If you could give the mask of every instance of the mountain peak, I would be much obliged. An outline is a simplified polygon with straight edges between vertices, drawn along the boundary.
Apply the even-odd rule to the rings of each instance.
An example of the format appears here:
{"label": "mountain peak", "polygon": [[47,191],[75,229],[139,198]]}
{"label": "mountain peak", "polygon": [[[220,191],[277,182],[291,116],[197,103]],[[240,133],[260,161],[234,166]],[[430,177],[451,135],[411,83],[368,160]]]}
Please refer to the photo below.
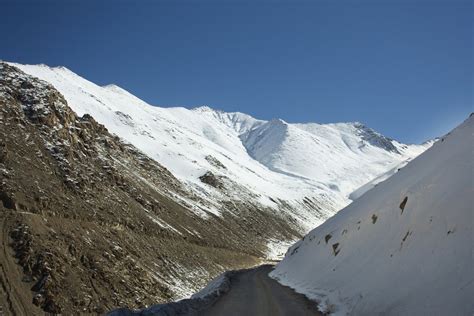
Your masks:
{"label": "mountain peak", "polygon": [[199,112],[223,112],[223,111],[211,108],[210,106],[206,105],[201,105],[203,106],[198,106],[191,109],[192,111]]}
{"label": "mountain peak", "polygon": [[[64,66],[54,66],[56,67],[52,67],[52,69],[59,70],[63,71],[72,72],[70,69]],[[45,67],[48,67],[46,64]]]}
{"label": "mountain peak", "polygon": [[397,148],[393,143],[393,139],[387,137],[370,128],[359,122],[356,122],[352,124],[356,129],[356,133],[365,141],[374,146],[379,147],[388,151],[391,152],[400,154]]}
{"label": "mountain peak", "polygon": [[123,93],[126,93],[130,95],[132,94],[123,88],[115,84],[109,84],[101,87],[103,88],[112,91]]}
{"label": "mountain peak", "polygon": [[269,121],[270,124],[275,125],[288,125],[288,123],[283,120],[279,118],[274,118]]}

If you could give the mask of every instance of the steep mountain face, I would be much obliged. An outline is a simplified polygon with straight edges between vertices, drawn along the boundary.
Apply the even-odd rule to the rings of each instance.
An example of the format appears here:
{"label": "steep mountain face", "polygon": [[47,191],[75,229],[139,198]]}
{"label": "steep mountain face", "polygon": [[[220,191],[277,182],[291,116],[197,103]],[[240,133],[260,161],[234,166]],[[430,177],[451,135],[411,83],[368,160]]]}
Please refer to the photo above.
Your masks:
{"label": "steep mountain face", "polygon": [[289,249],[284,259],[271,274],[273,278],[320,302],[322,308],[335,314],[368,315],[469,315],[474,309],[473,215],[474,196],[473,192],[474,166],[473,154],[474,142],[474,115],[472,114],[466,121],[392,176],[366,192],[358,192],[354,202],[308,234]]}
{"label": "steep mountain face", "polygon": [[29,66],[0,63],[0,176],[1,241],[4,254],[0,259],[3,269],[0,274],[0,303],[10,311],[27,314],[38,313],[40,309],[51,312],[100,312],[120,306],[139,307],[185,297],[199,289],[209,280],[225,270],[251,266],[264,260],[278,258],[288,246],[311,228],[320,224],[348,202],[348,195],[354,189],[401,162],[416,155],[427,147],[400,144],[358,124],[289,124],[280,120],[262,121],[241,113],[227,113],[203,107],[193,109],[152,107],[115,85],[100,87],[61,67]]}
{"label": "steep mountain face", "polygon": [[101,312],[121,306],[144,307],[149,304],[185,297],[199,289],[210,279],[225,270],[253,266],[266,257],[268,239],[293,240],[300,234],[291,224],[291,219],[275,214],[273,210],[245,201],[235,202],[217,215],[198,208],[208,203],[178,180],[165,168],[130,144],[126,144],[87,114],[79,116],[71,110],[63,96],[50,84],[32,77],[5,63],[0,63],[0,238],[2,250],[0,258],[0,305],[7,314],[41,315],[41,310],[54,313]]}
{"label": "steep mountain face", "polygon": [[[347,197],[352,191],[398,164],[419,154],[429,146],[404,145],[389,139],[358,123],[322,124],[289,124],[281,120],[262,121],[241,113],[227,113],[203,107],[190,110],[182,108],[162,108],[150,106],[124,90],[114,85],[100,87],[84,79],[63,67],[53,68],[42,65],[15,65],[25,72],[51,83],[63,94],[73,110],[80,115],[89,114],[115,134],[140,149],[151,158],[159,162],[206,203],[199,204],[196,210],[203,216],[210,214],[219,215],[235,202],[244,200],[273,209],[278,213],[292,218],[299,232],[304,233],[321,223],[351,201]],[[270,245],[270,252],[274,245]]]}

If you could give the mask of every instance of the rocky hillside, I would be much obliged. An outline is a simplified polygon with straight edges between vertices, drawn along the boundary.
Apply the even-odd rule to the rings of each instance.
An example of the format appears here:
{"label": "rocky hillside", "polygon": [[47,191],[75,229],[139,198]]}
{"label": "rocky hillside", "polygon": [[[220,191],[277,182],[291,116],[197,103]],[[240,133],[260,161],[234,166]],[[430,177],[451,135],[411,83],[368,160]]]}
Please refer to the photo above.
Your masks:
{"label": "rocky hillside", "polygon": [[[121,306],[136,308],[183,297],[200,288],[210,279],[224,270],[251,266],[266,258],[268,240],[292,240],[300,236],[294,218],[259,205],[243,201],[222,202],[223,207],[217,215],[206,210],[207,201],[176,179],[168,170],[133,146],[122,141],[87,114],[80,116],[73,112],[63,96],[52,85],[24,73],[17,68],[0,62],[0,239],[2,250],[0,258],[0,305],[7,314],[39,314],[43,311],[70,314],[77,311],[99,313]],[[210,173],[202,176],[202,181],[215,188],[231,183]],[[225,168],[210,155],[207,161],[218,168]]]}

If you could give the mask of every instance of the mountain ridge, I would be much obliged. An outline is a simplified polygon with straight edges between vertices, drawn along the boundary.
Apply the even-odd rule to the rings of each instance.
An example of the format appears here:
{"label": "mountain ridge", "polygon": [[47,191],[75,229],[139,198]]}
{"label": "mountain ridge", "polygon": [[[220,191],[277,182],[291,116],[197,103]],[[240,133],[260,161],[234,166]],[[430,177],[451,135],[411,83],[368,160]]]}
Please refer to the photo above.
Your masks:
{"label": "mountain ridge", "polygon": [[[153,159],[161,163],[204,198],[208,197],[211,204],[222,197],[219,191],[200,181],[200,177],[208,172],[236,181],[242,190],[256,196],[259,203],[278,209],[274,201],[281,198],[294,207],[308,206],[301,202],[307,197],[319,200],[326,213],[322,216],[326,218],[351,201],[347,198],[351,192],[385,171],[390,165],[417,155],[429,146],[419,145],[405,145],[388,139],[371,129],[365,129],[375,141],[363,135],[357,135],[356,123],[316,124],[291,124],[279,119],[269,121],[259,120],[243,113],[235,112],[228,113],[205,106],[189,110],[184,108],[161,108],[150,105],[134,96],[112,89],[103,89],[68,70],[43,66],[13,64],[28,73],[50,82],[63,93],[71,106],[78,114],[90,114],[115,134],[138,147]],[[307,210],[301,223],[306,230],[321,223],[320,214],[313,215],[314,210]],[[268,141],[264,149],[260,147],[256,137],[246,137],[262,131],[265,126],[273,127],[261,135]],[[218,168],[208,163],[207,156],[211,156],[227,168]],[[342,164],[334,164],[334,151],[337,157],[353,157]],[[337,184],[347,173],[345,167],[350,168],[350,180],[341,185]],[[208,211],[219,214],[217,205]],[[280,140],[275,139],[275,130],[280,131]],[[334,144],[344,138],[343,142],[335,149]],[[404,152],[399,149],[403,146],[410,149]]]}

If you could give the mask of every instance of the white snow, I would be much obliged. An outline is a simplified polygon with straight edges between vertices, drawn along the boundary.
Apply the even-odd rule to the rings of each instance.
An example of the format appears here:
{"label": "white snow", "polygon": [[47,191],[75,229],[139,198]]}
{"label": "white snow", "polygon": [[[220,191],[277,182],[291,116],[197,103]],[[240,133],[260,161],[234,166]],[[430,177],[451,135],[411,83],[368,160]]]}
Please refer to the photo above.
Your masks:
{"label": "white snow", "polygon": [[[53,68],[43,65],[28,65],[12,64],[27,73],[49,82],[64,95],[70,107],[79,115],[90,114],[110,131],[135,146],[167,168],[191,190],[209,203],[196,208],[197,215],[204,216],[202,209],[219,215],[222,206],[219,201],[228,200],[249,200],[280,211],[292,212],[276,203],[279,199],[290,205],[301,231],[305,232],[321,223],[351,201],[347,198],[352,191],[401,162],[417,155],[426,149],[426,145],[406,145],[389,140],[358,123],[320,124],[290,124],[280,120],[263,121],[242,113],[228,113],[201,106],[191,110],[183,108],[163,108],[149,105],[116,85],[99,86],[62,67]],[[208,171],[229,179],[227,192],[222,192],[200,181],[199,177]],[[306,198],[312,201],[322,209],[318,212],[302,201]],[[212,163],[215,158],[220,164]]]}
{"label": "white snow", "polygon": [[411,159],[406,159],[408,160],[403,161],[392,168],[386,172],[378,176],[374,179],[363,185],[359,188],[353,191],[349,196],[350,200],[355,200],[376,186],[380,183],[386,180],[401,169],[402,168],[407,165],[410,160]]}
{"label": "white snow", "polygon": [[272,238],[267,243],[267,254],[266,256],[267,260],[272,261],[279,261],[283,259],[288,248],[296,242],[298,240],[284,240],[284,241]]}
{"label": "white snow", "polygon": [[227,279],[226,273],[222,273],[209,282],[205,287],[196,293],[190,296],[190,298],[195,299],[200,298],[204,298],[210,295],[215,294],[219,296],[221,290],[224,282],[226,282],[226,277]]}
{"label": "white snow", "polygon": [[[270,275],[281,282],[312,298],[321,302],[321,308],[338,315],[471,315],[474,311],[474,241],[473,229],[474,195],[473,183],[474,175],[474,115],[387,180],[374,187],[320,226],[313,230],[289,249],[284,259]],[[406,204],[402,213],[401,203],[406,197]]]}

